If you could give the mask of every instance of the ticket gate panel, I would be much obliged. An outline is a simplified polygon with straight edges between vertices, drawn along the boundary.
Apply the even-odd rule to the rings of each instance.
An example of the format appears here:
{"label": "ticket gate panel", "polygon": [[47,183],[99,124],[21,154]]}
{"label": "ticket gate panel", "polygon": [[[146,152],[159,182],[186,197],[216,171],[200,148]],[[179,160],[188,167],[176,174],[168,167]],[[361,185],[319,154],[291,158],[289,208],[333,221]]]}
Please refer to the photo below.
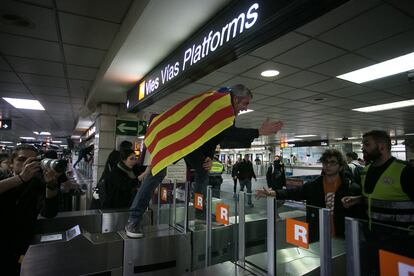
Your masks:
{"label": "ticket gate panel", "polygon": [[124,258],[123,262],[124,270],[124,276],[139,275],[163,276],[164,275],[181,275],[186,272],[190,271],[191,265],[191,244],[190,233],[184,234],[177,231],[173,228],[167,225],[157,225],[144,227],[144,233],[145,237],[140,239],[130,239],[125,234],[120,232],[124,239]]}

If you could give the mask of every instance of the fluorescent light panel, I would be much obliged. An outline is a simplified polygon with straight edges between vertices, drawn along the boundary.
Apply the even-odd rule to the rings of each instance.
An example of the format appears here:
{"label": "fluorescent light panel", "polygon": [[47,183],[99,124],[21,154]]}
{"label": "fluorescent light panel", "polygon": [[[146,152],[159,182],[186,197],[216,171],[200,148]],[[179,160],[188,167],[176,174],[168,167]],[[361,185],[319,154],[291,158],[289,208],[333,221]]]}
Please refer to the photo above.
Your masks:
{"label": "fluorescent light panel", "polygon": [[280,72],[276,70],[267,70],[262,72],[261,71],[261,76],[266,77],[272,77],[276,76],[280,74]]}
{"label": "fluorescent light panel", "polygon": [[240,111],[238,115],[240,115],[252,112],[255,110],[248,109],[246,109],[248,110]]}
{"label": "fluorescent light panel", "polygon": [[365,107],[353,109],[351,110],[362,112],[374,112],[387,110],[401,108],[412,106],[414,105],[414,99],[409,100],[401,101],[386,104],[376,105]]}
{"label": "fluorescent light panel", "polygon": [[8,141],[0,141],[0,143],[5,144],[11,144],[14,142]]}
{"label": "fluorescent light panel", "polygon": [[414,52],[392,59],[370,66],[360,69],[341,75],[337,76],[337,78],[347,80],[358,84],[381,78],[412,70],[414,69]]}
{"label": "fluorescent light panel", "polygon": [[318,135],[297,135],[293,137],[300,138],[315,137]]}
{"label": "fluorescent light panel", "polygon": [[61,141],[55,141],[53,140],[50,142],[55,143],[59,143],[59,144],[63,142]]}
{"label": "fluorescent light panel", "polygon": [[45,110],[43,106],[41,105],[39,101],[35,100],[22,99],[14,98],[3,97],[3,99],[16,108],[21,109],[40,110]]}
{"label": "fluorescent light panel", "polygon": [[21,139],[28,140],[35,140],[35,138],[33,137],[20,137]]}

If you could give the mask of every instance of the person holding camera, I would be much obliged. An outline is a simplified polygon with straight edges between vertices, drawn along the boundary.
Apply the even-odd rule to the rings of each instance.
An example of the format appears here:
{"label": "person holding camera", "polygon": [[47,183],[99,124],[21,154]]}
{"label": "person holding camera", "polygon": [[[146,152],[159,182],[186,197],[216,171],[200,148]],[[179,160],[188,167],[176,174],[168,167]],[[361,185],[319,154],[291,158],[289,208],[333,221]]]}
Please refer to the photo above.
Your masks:
{"label": "person holding camera", "polygon": [[13,171],[13,176],[0,181],[0,218],[2,225],[0,228],[0,266],[5,275],[20,275],[20,265],[24,255],[30,243],[37,218],[40,212],[42,216],[50,218],[56,216],[58,207],[58,189],[59,185],[58,178],[60,174],[49,168],[42,168],[38,158],[38,151],[35,147],[24,144],[16,147],[12,154],[11,159]]}

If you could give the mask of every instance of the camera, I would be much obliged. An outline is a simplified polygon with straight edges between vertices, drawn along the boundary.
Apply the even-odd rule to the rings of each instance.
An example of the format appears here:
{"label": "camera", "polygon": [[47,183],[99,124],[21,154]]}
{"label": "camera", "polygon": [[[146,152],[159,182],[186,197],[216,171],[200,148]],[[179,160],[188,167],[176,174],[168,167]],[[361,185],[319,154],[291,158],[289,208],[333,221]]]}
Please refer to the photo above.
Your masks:
{"label": "camera", "polygon": [[60,173],[65,172],[67,165],[68,162],[66,160],[58,159],[56,159],[44,158],[40,160],[40,162],[42,169],[51,169],[58,173]]}

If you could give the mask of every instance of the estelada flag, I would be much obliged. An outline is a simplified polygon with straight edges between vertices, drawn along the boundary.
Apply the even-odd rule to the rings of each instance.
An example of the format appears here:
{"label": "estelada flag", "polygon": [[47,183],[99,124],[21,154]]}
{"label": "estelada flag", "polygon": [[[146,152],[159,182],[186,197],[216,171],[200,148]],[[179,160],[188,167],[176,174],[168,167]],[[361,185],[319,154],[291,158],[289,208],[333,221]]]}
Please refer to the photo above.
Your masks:
{"label": "estelada flag", "polygon": [[163,169],[187,155],[201,146],[210,139],[223,131],[233,125],[235,117],[234,111],[232,106],[230,93],[223,93],[215,91],[210,91],[190,98],[180,103],[154,118],[151,123],[147,131],[144,143],[151,155],[152,174],[155,175]]}

